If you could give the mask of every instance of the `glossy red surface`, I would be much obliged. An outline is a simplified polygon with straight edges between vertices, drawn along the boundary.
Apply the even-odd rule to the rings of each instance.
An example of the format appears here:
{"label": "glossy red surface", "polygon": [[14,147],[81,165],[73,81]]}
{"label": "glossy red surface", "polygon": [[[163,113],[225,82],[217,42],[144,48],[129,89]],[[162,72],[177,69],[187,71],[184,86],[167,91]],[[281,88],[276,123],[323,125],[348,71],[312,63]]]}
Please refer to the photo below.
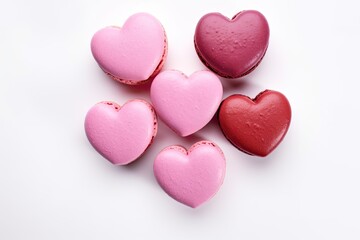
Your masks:
{"label": "glossy red surface", "polygon": [[260,12],[253,10],[247,10],[239,13],[230,19],[218,13],[210,13],[202,17],[199,21],[196,28],[194,39],[195,47],[198,55],[201,60],[206,66],[219,75],[228,78],[235,78],[243,76],[249,73],[256,68],[264,56],[268,46],[269,36],[269,27],[266,19]]}
{"label": "glossy red surface", "polygon": [[282,93],[270,90],[266,90],[253,99],[243,95],[233,95],[225,99],[220,106],[218,117],[220,126],[226,138],[236,147],[240,150],[251,155],[255,155],[264,157],[273,151],[279,144],[287,133],[291,119],[291,108],[287,99]]}

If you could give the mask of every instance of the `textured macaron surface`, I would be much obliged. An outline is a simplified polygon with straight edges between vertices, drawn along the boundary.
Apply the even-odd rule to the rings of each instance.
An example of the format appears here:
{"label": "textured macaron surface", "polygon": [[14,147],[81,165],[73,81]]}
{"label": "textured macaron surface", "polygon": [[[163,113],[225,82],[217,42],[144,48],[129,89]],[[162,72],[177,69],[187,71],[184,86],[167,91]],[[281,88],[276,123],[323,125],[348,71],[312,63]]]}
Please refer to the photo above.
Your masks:
{"label": "textured macaron surface", "polygon": [[186,205],[194,208],[205,202],[215,195],[223,183],[226,169],[226,165],[225,158],[220,148],[213,143],[208,141],[202,141],[194,144],[188,151],[184,148],[180,146],[170,146],[161,151],[157,156],[154,162],[154,174],[160,185],[169,196]]}
{"label": "textured macaron surface", "polygon": [[243,76],[251,72],[260,62],[264,56],[268,46],[269,36],[269,27],[266,19],[260,12],[253,10],[246,10],[239,13],[230,19],[219,13],[210,13],[202,17],[199,21],[196,28],[194,39],[195,47],[198,54],[203,63],[209,68],[221,76],[229,78],[235,78]]}
{"label": "textured macaron surface", "polygon": [[132,84],[136,84],[148,80],[157,69],[158,65],[164,60],[164,51],[166,51],[166,37],[164,29],[159,21],[151,15],[146,13],[138,13],[129,17],[122,27],[107,27],[96,32],[91,41],[91,48],[93,56],[101,68],[107,73],[113,77],[125,83]]}
{"label": "textured macaron surface", "polygon": [[290,125],[291,117],[291,108],[288,100],[282,93],[270,90],[266,90],[258,95],[255,99],[250,99],[249,97],[242,95],[233,95],[225,99],[221,104],[218,115],[220,127],[228,140],[239,149],[249,154],[259,156],[265,156],[272,152],[280,143],[286,134]]}
{"label": "textured macaron surface", "polygon": [[178,71],[172,70],[168,70],[162,72],[156,76],[151,85],[150,94],[151,100],[158,115],[168,126],[181,136],[187,136],[194,133],[204,127],[212,118],[216,112],[221,102],[223,94],[223,89],[219,78],[213,73],[209,71],[199,71],[194,73],[188,77]]}
{"label": "textured macaron surface", "polygon": [[117,165],[125,165],[135,160],[140,156],[141,156],[151,143],[157,132],[157,121],[155,113],[151,105],[145,101],[136,99],[127,102],[121,107],[113,102],[101,102],[92,107],[88,112],[85,119],[85,131],[89,141],[96,150],[109,161]]}

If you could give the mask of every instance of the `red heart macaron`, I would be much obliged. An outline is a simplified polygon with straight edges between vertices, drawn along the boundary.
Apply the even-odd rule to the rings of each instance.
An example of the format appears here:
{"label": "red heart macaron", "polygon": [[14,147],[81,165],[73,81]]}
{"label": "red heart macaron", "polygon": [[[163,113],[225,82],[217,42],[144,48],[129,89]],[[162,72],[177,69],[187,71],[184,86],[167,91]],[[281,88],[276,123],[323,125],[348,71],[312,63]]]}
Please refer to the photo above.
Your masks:
{"label": "red heart macaron", "polygon": [[218,115],[220,127],[226,138],[236,147],[240,150],[251,155],[261,156],[262,157],[266,156],[274,150],[280,143],[288,131],[291,119],[291,108],[288,100],[282,93],[270,90],[266,90],[257,95],[254,99],[239,94],[233,95],[225,99],[220,106]]}
{"label": "red heart macaron", "polygon": [[219,13],[210,13],[202,17],[199,21],[197,25],[194,38],[194,42],[197,54],[203,63],[210,69],[222,77],[231,78],[237,78],[246,75],[255,69],[265,55],[268,45],[270,30],[266,18],[260,12],[253,10],[240,11],[231,20]]}

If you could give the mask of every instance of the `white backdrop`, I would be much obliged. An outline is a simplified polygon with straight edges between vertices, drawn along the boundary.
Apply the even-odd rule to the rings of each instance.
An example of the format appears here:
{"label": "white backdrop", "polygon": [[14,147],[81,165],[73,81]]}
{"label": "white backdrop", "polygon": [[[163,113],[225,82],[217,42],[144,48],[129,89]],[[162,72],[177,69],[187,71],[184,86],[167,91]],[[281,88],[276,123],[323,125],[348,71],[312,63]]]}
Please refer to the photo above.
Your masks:
{"label": "white backdrop", "polygon": [[[360,239],[360,161],[357,152],[360,130],[360,107],[357,93],[359,86],[358,60],[360,36],[360,17],[356,1],[312,1],[308,0],[284,1],[190,1],[96,1],[1,0],[0,23],[0,239],[208,239],[286,240],[293,239],[348,239]],[[196,24],[200,17],[209,12],[220,12],[229,17],[244,9],[257,9],[266,16],[270,26],[270,44],[264,60],[254,72],[240,80],[223,80],[225,97],[235,93],[242,93],[253,97],[265,88],[283,92],[292,104],[293,118],[289,131],[283,142],[270,156],[263,158],[249,156],[235,149],[222,135],[215,120],[198,133],[185,139],[177,136],[161,122],[158,136],[151,147],[142,158],[130,166],[116,167],[104,160],[88,143],[83,128],[84,117],[88,109],[99,101],[112,100],[122,104],[129,99],[141,97],[149,100],[149,86],[139,87],[124,86],[108,78],[99,68],[91,55],[90,46],[91,37],[98,29],[110,25],[121,25],[133,13],[144,11],[155,15],[165,27],[169,43],[169,53],[164,69],[176,69],[188,74],[205,68],[196,55],[193,44],[193,36]],[[227,172],[223,186],[214,198],[197,209],[188,208],[168,197],[157,184],[152,171],[153,159],[160,150],[169,145],[180,144],[188,147],[200,139],[212,140],[222,148],[227,158]]]}

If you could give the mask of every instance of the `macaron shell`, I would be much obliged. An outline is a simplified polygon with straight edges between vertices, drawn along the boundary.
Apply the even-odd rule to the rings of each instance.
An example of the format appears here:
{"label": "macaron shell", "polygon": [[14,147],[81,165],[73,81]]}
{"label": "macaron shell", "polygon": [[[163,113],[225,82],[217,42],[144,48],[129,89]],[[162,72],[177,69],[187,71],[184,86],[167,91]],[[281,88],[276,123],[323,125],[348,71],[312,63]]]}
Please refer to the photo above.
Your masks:
{"label": "macaron shell", "polygon": [[91,49],[94,57],[99,65],[105,72],[116,80],[128,84],[140,84],[148,80],[153,76],[155,72],[159,72],[165,60],[167,51],[167,41],[165,31],[161,24],[156,18],[149,14],[145,13],[139,13],[133,15],[127,19],[122,28],[118,27],[107,27],[98,31],[93,37],[91,43]]}
{"label": "macaron shell", "polygon": [[129,101],[121,107],[115,103],[111,102],[102,102],[97,104],[90,109],[86,116],[85,123],[85,131],[88,139],[92,145],[101,155],[114,164],[119,165],[125,165],[135,160],[140,157],[152,142],[157,132],[157,121],[155,113],[151,105],[145,101],[136,99]]}
{"label": "macaron shell", "polygon": [[171,146],[166,148],[159,153],[154,162],[154,174],[158,182],[167,194],[176,200],[186,205],[194,208],[197,207],[211,198],[215,195],[221,186],[225,177],[226,165],[225,158],[220,148],[213,143],[208,141],[202,141],[193,145],[187,152],[185,148],[178,146]]}
{"label": "macaron shell", "polygon": [[213,71],[221,76],[229,78],[235,78],[243,76],[255,69],[265,55],[268,45],[270,30],[266,19],[260,12],[253,10],[242,11],[234,16],[231,20],[219,13],[210,13],[202,17],[199,21],[196,28],[194,39],[195,46],[198,56],[205,65]]}
{"label": "macaron shell", "polygon": [[249,97],[242,95],[233,95],[225,99],[220,106],[218,117],[220,126],[226,138],[237,148],[246,153],[263,157],[269,154],[280,144],[287,132],[291,121],[291,108],[289,102],[285,96],[279,92],[267,90],[258,95],[255,99],[250,99]]}
{"label": "macaron shell", "polygon": [[222,85],[218,77],[210,71],[199,71],[194,73],[188,77],[179,71],[171,70],[161,72],[154,80],[153,80],[150,91],[151,100],[158,115],[168,126],[181,136],[187,136],[194,133],[204,127],[212,118],[216,112],[221,102],[223,94],[223,90]]}

